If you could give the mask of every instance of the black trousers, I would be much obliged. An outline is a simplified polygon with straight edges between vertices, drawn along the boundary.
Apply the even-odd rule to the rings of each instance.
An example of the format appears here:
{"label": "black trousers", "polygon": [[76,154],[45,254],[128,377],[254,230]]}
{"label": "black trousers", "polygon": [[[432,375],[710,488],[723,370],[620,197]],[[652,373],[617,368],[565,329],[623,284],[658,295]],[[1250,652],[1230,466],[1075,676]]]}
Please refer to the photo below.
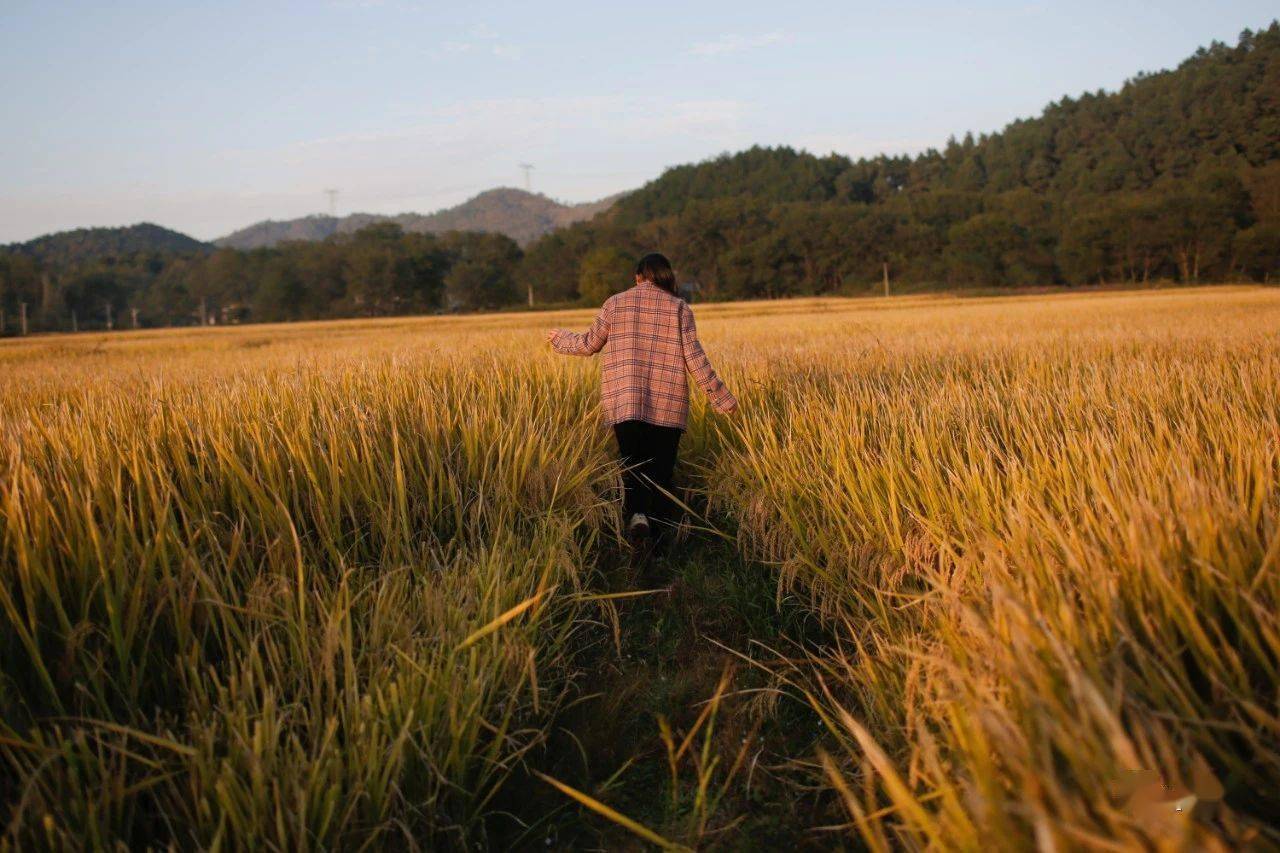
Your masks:
{"label": "black trousers", "polygon": [[677,522],[676,506],[664,491],[672,492],[672,476],[676,460],[678,445],[683,431],[679,428],[660,426],[637,420],[630,420],[613,425],[621,458],[625,468],[623,475],[624,496],[623,503],[624,523],[634,513],[642,513],[659,522],[673,523]]}

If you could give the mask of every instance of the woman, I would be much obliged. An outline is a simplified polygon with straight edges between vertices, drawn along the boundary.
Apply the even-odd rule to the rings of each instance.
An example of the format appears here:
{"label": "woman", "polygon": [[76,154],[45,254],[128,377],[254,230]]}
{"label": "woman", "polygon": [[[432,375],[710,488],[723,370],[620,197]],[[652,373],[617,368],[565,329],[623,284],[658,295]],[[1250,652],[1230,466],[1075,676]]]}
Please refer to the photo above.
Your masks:
{"label": "woman", "polygon": [[737,400],[717,376],[699,342],[691,308],[675,292],[675,276],[669,260],[661,254],[651,253],[641,258],[636,267],[634,287],[608,298],[585,334],[556,329],[547,332],[547,341],[561,354],[590,355],[604,349],[602,402],[606,423],[613,427],[624,468],[623,516],[631,545],[639,546],[650,534],[651,522],[673,525],[675,519],[669,494],[679,439],[686,426],[689,403],[686,371],[691,374],[718,411],[731,414],[737,410]]}

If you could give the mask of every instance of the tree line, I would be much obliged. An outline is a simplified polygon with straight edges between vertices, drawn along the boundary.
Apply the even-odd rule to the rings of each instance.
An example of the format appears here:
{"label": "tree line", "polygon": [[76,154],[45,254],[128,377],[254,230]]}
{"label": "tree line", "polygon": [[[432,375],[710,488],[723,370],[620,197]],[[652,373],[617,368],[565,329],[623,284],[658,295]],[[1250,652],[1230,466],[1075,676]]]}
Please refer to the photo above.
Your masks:
{"label": "tree line", "polygon": [[30,330],[70,330],[128,326],[134,323],[149,326],[267,322],[426,313],[441,310],[478,310],[498,308],[515,302],[514,275],[522,256],[519,247],[509,237],[462,231],[441,235],[406,233],[395,223],[376,223],[350,235],[336,236],[320,242],[294,242],[252,251],[221,249],[176,253],[137,251],[69,264],[44,262],[21,252],[0,252],[0,310],[5,311],[8,334],[19,333],[21,305],[26,304]]}
{"label": "tree line", "polygon": [[1171,71],[1139,75],[1115,93],[1096,92],[1051,103],[1039,117],[1015,122],[999,133],[951,139],[944,148],[909,157],[849,158],[762,147],[670,169],[592,220],[554,231],[523,249],[505,236],[479,233],[415,234],[383,222],[349,235],[249,251],[215,250],[145,234],[153,250],[117,237],[95,248],[90,233],[69,248],[52,238],[0,252],[0,317],[11,334],[24,304],[32,330],[144,325],[291,320],[489,309],[518,304],[596,303],[629,283],[633,258],[654,248],[666,252],[703,299],[762,298],[812,294],[853,294],[879,289],[886,264],[897,289],[1172,282],[1273,281],[1280,279],[1280,23],[1261,31],[1244,31],[1235,46],[1213,43]]}

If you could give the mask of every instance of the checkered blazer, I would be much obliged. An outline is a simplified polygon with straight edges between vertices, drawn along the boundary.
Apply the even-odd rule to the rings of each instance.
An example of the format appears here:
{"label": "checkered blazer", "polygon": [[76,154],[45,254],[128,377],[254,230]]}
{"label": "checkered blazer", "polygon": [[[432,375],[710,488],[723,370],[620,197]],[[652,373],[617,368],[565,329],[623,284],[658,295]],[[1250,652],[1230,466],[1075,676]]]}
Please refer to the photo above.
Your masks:
{"label": "checkered blazer", "polygon": [[692,311],[684,300],[646,281],[608,299],[585,334],[560,330],[552,340],[552,347],[561,354],[590,355],[603,350],[602,404],[607,425],[637,419],[656,425],[685,429],[690,399],[685,371],[692,375],[717,410],[725,411],[737,404],[733,395],[717,376],[698,339]]}

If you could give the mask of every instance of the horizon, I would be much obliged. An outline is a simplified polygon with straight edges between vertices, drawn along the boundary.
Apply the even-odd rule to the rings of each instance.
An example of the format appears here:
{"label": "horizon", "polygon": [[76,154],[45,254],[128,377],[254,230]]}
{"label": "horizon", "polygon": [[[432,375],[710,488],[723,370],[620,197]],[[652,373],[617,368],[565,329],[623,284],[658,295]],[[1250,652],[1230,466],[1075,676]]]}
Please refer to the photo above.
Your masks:
{"label": "horizon", "polygon": [[[1169,4],[1162,14],[1048,3],[988,3],[959,15],[940,4],[929,5],[933,28],[918,30],[919,12],[856,10],[835,20],[808,5],[779,15],[757,6],[721,18],[704,9],[672,11],[671,52],[658,65],[631,52],[611,53],[621,23],[610,12],[554,27],[519,10],[440,11],[420,2],[333,2],[297,15],[289,4],[270,8],[252,31],[240,26],[236,10],[220,18],[185,9],[149,16],[146,2],[115,15],[86,6],[78,16],[25,3],[5,13],[0,64],[13,79],[40,71],[32,85],[0,94],[5,112],[20,130],[0,146],[0,244],[21,242],[65,230],[153,223],[207,242],[260,222],[329,214],[324,188],[338,188],[336,216],[438,212],[495,188],[524,189],[519,163],[534,163],[530,191],[564,204],[580,204],[638,188],[670,168],[761,145],[857,158],[920,153],[967,134],[995,133],[1063,98],[1103,90],[1113,93],[1138,74],[1169,70],[1214,41],[1233,43],[1240,30],[1266,27],[1276,15],[1258,2],[1236,2],[1206,10],[1184,2]],[[347,51],[324,67],[313,66],[317,50],[339,44]],[[411,82],[428,73],[453,74],[448,86],[431,88]],[[207,41],[176,50],[198,28]],[[492,22],[501,13],[519,24],[498,29]],[[579,65],[601,70],[584,85]],[[100,77],[84,80],[80,66],[102,71]]]}
{"label": "horizon", "polygon": [[[279,219],[270,217],[250,223],[243,227],[203,242],[211,243],[257,225],[295,221],[302,219],[329,219],[340,220],[353,216],[372,216],[390,219],[403,215],[430,216],[444,212],[491,192],[509,190],[541,197],[563,206],[572,206],[600,201],[609,196],[583,202],[567,202],[535,190],[529,191],[516,186],[506,185],[492,187],[478,192],[456,205],[424,211],[403,210],[392,213],[375,213],[363,210],[355,210],[333,214],[326,212],[317,212]],[[91,225],[73,226],[62,230],[43,233],[27,239],[0,245],[18,245],[65,233],[82,230],[111,229],[121,230],[145,226],[154,226],[195,239],[192,235],[153,220],[140,220],[116,225]]]}

